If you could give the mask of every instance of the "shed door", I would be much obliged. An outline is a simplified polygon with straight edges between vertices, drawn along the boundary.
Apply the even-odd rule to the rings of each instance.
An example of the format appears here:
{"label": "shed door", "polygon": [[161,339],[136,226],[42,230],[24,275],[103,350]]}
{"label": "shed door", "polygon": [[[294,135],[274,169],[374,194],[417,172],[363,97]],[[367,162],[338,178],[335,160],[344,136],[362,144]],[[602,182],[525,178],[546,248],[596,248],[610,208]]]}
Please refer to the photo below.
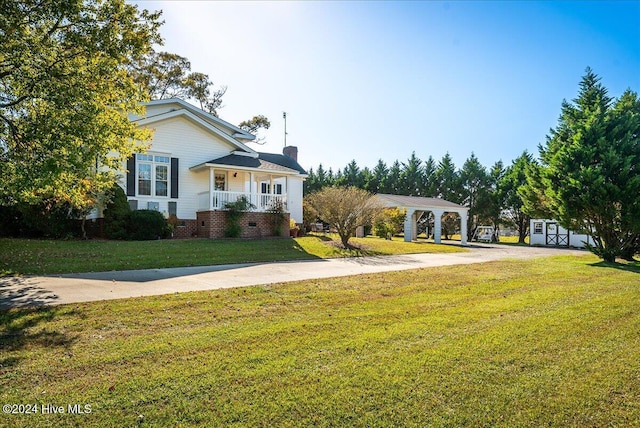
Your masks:
{"label": "shed door", "polygon": [[557,225],[557,223],[546,223],[546,245],[559,246],[568,246],[569,241],[568,236],[568,231],[565,230]]}

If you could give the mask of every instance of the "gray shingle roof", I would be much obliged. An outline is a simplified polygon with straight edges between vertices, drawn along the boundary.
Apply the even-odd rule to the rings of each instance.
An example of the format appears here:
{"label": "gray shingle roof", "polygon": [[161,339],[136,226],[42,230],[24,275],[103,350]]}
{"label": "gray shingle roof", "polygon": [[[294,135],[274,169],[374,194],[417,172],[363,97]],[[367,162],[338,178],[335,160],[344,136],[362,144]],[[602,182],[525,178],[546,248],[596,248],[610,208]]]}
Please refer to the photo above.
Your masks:
{"label": "gray shingle roof", "polygon": [[278,172],[290,172],[294,170],[302,174],[306,174],[306,171],[294,160],[286,156],[282,155],[263,153],[259,153],[259,157],[255,158],[247,156],[232,154],[205,162],[212,164],[243,167],[255,168],[262,170]]}

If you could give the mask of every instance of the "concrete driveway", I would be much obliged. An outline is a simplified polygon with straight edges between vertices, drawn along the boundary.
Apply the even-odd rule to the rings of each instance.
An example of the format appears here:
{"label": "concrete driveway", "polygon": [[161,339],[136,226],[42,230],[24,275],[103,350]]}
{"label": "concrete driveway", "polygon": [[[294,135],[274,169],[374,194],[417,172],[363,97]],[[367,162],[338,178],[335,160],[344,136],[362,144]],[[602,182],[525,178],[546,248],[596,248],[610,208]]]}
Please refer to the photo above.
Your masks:
{"label": "concrete driveway", "polygon": [[518,246],[475,243],[468,247],[469,252],[445,254],[423,254],[300,261],[225,265],[212,266],[68,274],[53,276],[19,277],[0,278],[0,308],[52,305],[156,295],[184,292],[259,285],[293,281],[440,266],[477,263],[505,259],[527,259],[562,254],[586,254],[583,250]]}

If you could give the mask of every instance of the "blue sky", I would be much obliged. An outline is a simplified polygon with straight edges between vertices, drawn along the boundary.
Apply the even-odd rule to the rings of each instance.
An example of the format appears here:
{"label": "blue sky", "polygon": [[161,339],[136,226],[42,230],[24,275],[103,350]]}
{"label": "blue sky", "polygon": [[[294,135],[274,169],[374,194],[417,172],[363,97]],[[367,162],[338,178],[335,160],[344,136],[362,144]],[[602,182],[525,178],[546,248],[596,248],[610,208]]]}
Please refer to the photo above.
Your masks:
{"label": "blue sky", "polygon": [[161,49],[187,57],[192,62],[192,70],[207,73],[215,83],[228,87],[219,117],[235,124],[259,114],[267,115],[273,126],[263,134],[267,142],[256,150],[280,153],[284,144],[283,110],[287,112],[287,144],[299,146],[299,161],[304,168],[342,169],[354,158],[360,167],[373,168],[380,158],[389,165],[397,159],[404,162],[414,151],[421,160],[433,156],[437,162],[448,151],[459,169],[473,151],[487,168],[500,159],[507,165],[525,149],[536,155],[549,129],[557,124],[562,99],[573,100],[587,65],[601,77],[611,96],[619,96],[627,87],[640,92],[640,1],[538,2],[534,1],[372,2],[364,1],[272,2],[138,1],[139,6],[152,10],[162,9],[165,23],[161,29],[166,44]]}

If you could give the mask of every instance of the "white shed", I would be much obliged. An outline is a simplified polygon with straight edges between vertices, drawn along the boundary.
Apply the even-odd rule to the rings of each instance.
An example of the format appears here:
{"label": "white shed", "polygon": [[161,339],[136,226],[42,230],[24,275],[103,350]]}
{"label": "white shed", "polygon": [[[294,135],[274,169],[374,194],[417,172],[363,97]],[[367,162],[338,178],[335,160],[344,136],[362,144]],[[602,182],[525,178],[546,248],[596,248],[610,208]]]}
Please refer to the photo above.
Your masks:
{"label": "white shed", "polygon": [[582,248],[587,244],[594,245],[593,239],[589,236],[584,234],[580,234],[564,228],[555,220],[547,219],[530,219],[530,245],[545,246],[562,246]]}

